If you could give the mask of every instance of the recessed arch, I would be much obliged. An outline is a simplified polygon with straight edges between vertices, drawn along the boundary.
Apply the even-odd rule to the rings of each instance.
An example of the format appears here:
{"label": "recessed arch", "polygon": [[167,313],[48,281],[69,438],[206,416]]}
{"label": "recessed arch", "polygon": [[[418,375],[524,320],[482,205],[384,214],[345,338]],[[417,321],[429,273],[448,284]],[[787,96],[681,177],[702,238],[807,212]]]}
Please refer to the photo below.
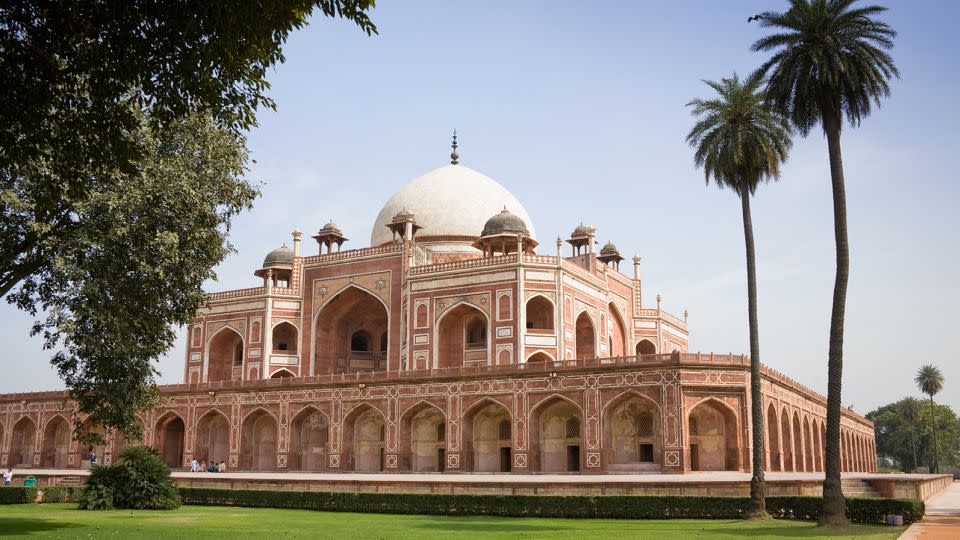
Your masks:
{"label": "recessed arch", "polygon": [[401,469],[416,472],[442,472],[445,467],[446,434],[447,422],[445,411],[434,403],[422,400],[407,408],[400,417],[400,434],[399,445],[401,461],[400,465]]}
{"label": "recessed arch", "polygon": [[738,417],[734,409],[724,402],[711,396],[700,400],[688,410],[686,417],[690,456],[690,470],[706,471],[715,470],[739,470]]}
{"label": "recessed arch", "polygon": [[245,340],[241,333],[229,326],[224,326],[209,336],[205,345],[205,353],[204,380],[208,382],[228,381],[242,378],[242,368],[245,355]]}
{"label": "recessed arch", "polygon": [[781,445],[783,456],[783,470],[789,472],[795,471],[794,455],[793,451],[794,445],[789,412],[786,406],[781,408],[780,417],[780,423]]}
{"label": "recessed arch", "polygon": [[814,461],[813,438],[808,414],[804,414],[803,421],[803,425],[802,429],[803,433],[805,456],[805,469],[807,472],[811,472],[815,470],[814,465]]}
{"label": "recessed arch", "polygon": [[566,397],[558,394],[552,394],[539,402],[531,408],[528,424],[530,428],[530,458],[534,460],[533,469],[542,472],[579,472],[582,468],[581,449],[583,445],[585,431],[583,427],[584,417],[582,409],[578,404]]}
{"label": "recessed arch", "polygon": [[548,352],[542,349],[538,349],[527,356],[525,363],[552,363],[556,361],[553,356]]}
{"label": "recessed arch", "polygon": [[283,355],[297,355],[299,352],[299,327],[291,322],[283,319],[272,326],[272,354]]}
{"label": "recessed arch", "polygon": [[341,449],[341,465],[344,470],[363,472],[379,472],[384,470],[385,463],[386,417],[380,409],[366,402],[357,406],[344,416],[342,433],[343,443]]}
{"label": "recessed arch", "polygon": [[629,349],[626,325],[624,319],[616,305],[612,301],[608,305],[609,314],[607,328],[609,343],[608,355],[611,357],[621,357],[626,356]]}
{"label": "recessed arch", "polygon": [[541,294],[536,294],[527,299],[525,306],[525,311],[526,329],[532,333],[550,334],[555,332],[555,317],[556,307],[553,301],[545,295]]}
{"label": "recessed arch", "polygon": [[458,367],[469,365],[489,365],[491,361],[490,317],[481,307],[466,300],[460,300],[443,311],[434,325],[434,346],[433,368]]}
{"label": "recessed arch", "polygon": [[69,448],[72,437],[70,423],[63,415],[57,414],[48,420],[45,426],[42,441],[41,467],[63,468],[68,465]]}
{"label": "recessed arch", "polygon": [[[388,304],[376,294],[355,284],[349,284],[326,300],[316,311],[313,317],[313,338],[311,342],[311,373],[315,375],[377,371],[386,371],[390,352],[389,343],[390,313]],[[351,337],[360,330],[367,332],[371,338],[371,345],[368,351],[353,351],[351,347]],[[388,338],[388,347],[372,347],[372,339],[385,334]]]}
{"label": "recessed arch", "polygon": [[768,470],[773,471],[781,471],[781,452],[779,423],[775,405],[770,403],[767,409],[767,413],[766,417],[767,427],[765,435],[767,439],[766,447],[768,456]]}
{"label": "recessed arch", "polygon": [[463,421],[461,423],[463,447],[461,458],[463,470],[475,472],[508,472],[512,471],[513,441],[513,419],[508,407],[499,401],[486,397],[468,407],[462,414]]}
{"label": "recessed arch", "polygon": [[286,368],[280,368],[272,373],[270,378],[272,379],[289,378],[293,378],[297,376],[293,372]]}
{"label": "recessed arch", "polygon": [[174,411],[167,411],[159,417],[155,424],[155,445],[169,468],[176,469],[183,467],[184,461],[184,447],[185,423],[182,417]]}
{"label": "recessed arch", "polygon": [[652,355],[656,355],[656,347],[653,342],[648,339],[642,339],[637,342],[636,349],[636,354],[639,356]]}
{"label": "recessed arch", "polygon": [[242,470],[263,471],[273,471],[276,467],[276,458],[279,442],[279,423],[273,413],[262,407],[257,407],[246,414],[241,423],[240,460],[240,466]]}
{"label": "recessed arch", "polygon": [[212,465],[227,461],[229,456],[229,448],[230,426],[227,415],[218,409],[214,408],[205,412],[197,421],[194,431],[193,457],[199,461],[206,461]]}
{"label": "recessed arch", "polygon": [[803,438],[803,433],[801,425],[799,412],[795,410],[792,417],[792,430],[793,434],[792,438],[794,446],[793,451],[796,472],[805,471]]}
{"label": "recessed arch", "polygon": [[295,414],[291,423],[291,441],[288,468],[292,470],[309,471],[326,471],[329,450],[330,430],[331,424],[326,413],[313,405],[306,405]]}
{"label": "recessed arch", "polygon": [[575,343],[576,359],[579,360],[596,358],[598,329],[596,324],[588,310],[582,310],[577,316],[575,320]]}
{"label": "recessed arch", "polygon": [[11,433],[12,438],[10,448],[10,453],[8,457],[8,465],[24,468],[22,467],[33,467],[33,457],[35,449],[35,443],[37,426],[33,420],[28,416],[24,416],[14,423]]}
{"label": "recessed arch", "polygon": [[608,470],[625,472],[659,470],[662,466],[662,449],[661,410],[659,404],[648,396],[635,390],[627,390],[609,400],[601,410],[602,423],[601,427],[602,447],[604,451],[604,461]]}

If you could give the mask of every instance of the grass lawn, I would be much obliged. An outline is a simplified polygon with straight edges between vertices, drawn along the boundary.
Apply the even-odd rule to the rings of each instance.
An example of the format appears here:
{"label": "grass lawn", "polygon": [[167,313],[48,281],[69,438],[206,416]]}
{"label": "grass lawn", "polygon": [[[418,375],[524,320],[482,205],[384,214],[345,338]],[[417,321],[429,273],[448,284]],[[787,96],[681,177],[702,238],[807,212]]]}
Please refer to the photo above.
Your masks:
{"label": "grass lawn", "polygon": [[482,517],[459,517],[318,512],[305,510],[292,510],[186,506],[174,511],[79,511],[71,504],[20,504],[0,506],[0,536],[7,538],[51,537],[56,538],[220,538],[237,540],[260,537],[284,538],[399,538],[422,539],[479,538],[548,538],[552,540],[591,538],[640,538],[663,539],[699,537],[720,538],[780,538],[784,537],[829,538],[895,539],[905,528],[860,525],[826,536],[811,523],[784,520],[759,522],[724,520],[594,520]]}

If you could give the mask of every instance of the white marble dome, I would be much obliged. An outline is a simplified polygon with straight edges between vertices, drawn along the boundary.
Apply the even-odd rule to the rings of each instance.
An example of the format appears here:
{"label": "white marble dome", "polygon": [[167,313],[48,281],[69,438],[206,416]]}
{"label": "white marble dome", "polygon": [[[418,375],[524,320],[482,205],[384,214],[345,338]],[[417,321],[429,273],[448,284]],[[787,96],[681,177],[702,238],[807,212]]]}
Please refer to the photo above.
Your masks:
{"label": "white marble dome", "polygon": [[536,239],[533,223],[524,207],[506,188],[483,174],[462,165],[448,165],[429,172],[407,184],[389,199],[377,216],[371,236],[371,247],[392,241],[393,235],[386,226],[394,216],[404,210],[412,212],[418,225],[424,228],[417,233],[417,237],[436,236],[460,236],[479,237],[487,220],[501,212],[504,208],[524,221],[532,238]]}

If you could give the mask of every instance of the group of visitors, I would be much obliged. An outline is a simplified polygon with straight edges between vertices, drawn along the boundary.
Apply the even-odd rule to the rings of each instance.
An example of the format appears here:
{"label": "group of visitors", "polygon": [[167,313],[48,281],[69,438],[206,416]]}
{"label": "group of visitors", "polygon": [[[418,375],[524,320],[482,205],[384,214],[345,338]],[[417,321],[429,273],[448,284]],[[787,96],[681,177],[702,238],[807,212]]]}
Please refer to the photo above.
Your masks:
{"label": "group of visitors", "polygon": [[191,472],[226,472],[226,466],[225,462],[221,460],[218,466],[215,460],[212,460],[208,466],[205,460],[199,462],[195,458],[191,460]]}

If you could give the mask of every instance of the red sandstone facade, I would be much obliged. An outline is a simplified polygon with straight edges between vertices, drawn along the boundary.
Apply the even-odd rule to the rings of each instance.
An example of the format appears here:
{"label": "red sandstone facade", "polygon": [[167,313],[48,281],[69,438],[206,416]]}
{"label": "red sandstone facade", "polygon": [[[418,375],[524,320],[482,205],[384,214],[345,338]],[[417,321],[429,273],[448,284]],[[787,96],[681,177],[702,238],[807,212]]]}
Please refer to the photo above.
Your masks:
{"label": "red sandstone facade", "polygon": [[[227,462],[230,469],[265,471],[502,472],[672,472],[750,469],[749,359],[739,356],[689,353],[687,319],[643,304],[638,256],[631,277],[619,272],[620,255],[611,243],[596,253],[594,229],[578,226],[568,241],[573,251],[565,257],[558,237],[555,256],[535,254],[537,243],[524,220],[504,209],[476,228],[469,222],[476,206],[520,203],[484,183],[490,180],[455,163],[420,178],[392,198],[377,220],[391,236],[375,229],[370,248],[339,251],[346,239],[332,222],[315,235],[321,254],[301,256],[299,232],[294,231],[293,248],[273,250],[255,273],[263,282],[258,287],[213,294],[188,331],[183,384],[162,387],[163,406],[140,415],[146,443],[158,447],[171,467],[184,467],[192,458]],[[0,395],[0,466],[80,468],[89,452],[70,439],[72,405],[62,392]],[[825,398],[765,367],[763,381],[767,471],[823,471]],[[842,411],[843,471],[875,471],[874,425],[850,410]],[[423,196],[442,199],[455,218],[421,213]],[[123,442],[114,438],[97,453],[108,464]]]}

